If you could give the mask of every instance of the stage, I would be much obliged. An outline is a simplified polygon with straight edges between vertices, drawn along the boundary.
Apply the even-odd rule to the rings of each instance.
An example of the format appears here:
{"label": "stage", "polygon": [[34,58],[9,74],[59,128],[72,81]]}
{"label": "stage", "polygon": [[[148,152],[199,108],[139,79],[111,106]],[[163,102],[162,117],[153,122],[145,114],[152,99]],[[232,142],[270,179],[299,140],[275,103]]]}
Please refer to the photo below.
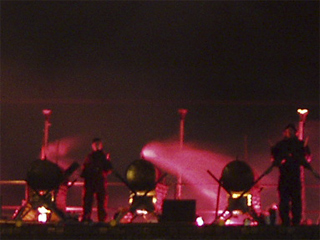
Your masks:
{"label": "stage", "polygon": [[300,239],[320,239],[320,225],[306,225],[291,227],[287,227],[279,225],[271,226],[229,226],[207,225],[199,227],[192,223],[171,222],[161,223],[140,223],[120,224],[113,226],[107,223],[93,223],[67,222],[61,222],[53,224],[26,223],[21,221],[13,221],[1,221],[1,239],[71,239],[69,240],[78,239],[155,239],[159,240],[174,239]]}

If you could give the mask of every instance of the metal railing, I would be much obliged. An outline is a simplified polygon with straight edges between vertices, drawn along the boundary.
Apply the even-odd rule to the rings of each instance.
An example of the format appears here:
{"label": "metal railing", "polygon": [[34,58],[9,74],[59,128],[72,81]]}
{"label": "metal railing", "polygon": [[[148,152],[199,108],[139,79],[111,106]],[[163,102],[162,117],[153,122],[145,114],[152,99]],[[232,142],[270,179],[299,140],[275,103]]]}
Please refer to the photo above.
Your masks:
{"label": "metal railing", "polygon": [[[6,185],[15,186],[24,186],[25,198],[26,201],[28,198],[28,186],[26,181],[24,180],[0,180],[0,186]],[[21,206],[19,205],[2,205],[3,199],[2,200],[3,197],[1,192],[0,198],[1,212],[3,211],[1,210],[15,210]],[[74,212],[75,211],[82,211],[82,207],[80,206],[66,206],[66,211],[70,211]],[[124,183],[118,182],[109,182],[108,181],[107,186],[119,186],[124,187],[125,185]],[[84,182],[82,181],[77,181],[73,183],[72,186],[82,187],[84,186]],[[93,208],[94,212],[96,209],[97,208]]]}
{"label": "metal railing", "polygon": [[[25,194],[25,200],[29,199],[28,198],[28,189],[27,191],[28,186],[26,181],[24,180],[0,180],[0,186],[2,190],[2,186],[6,185],[13,186],[24,186]],[[5,211],[9,211],[13,212],[18,209],[21,205],[3,205],[3,194],[1,191],[0,201],[1,209],[0,216],[1,218],[3,212]],[[80,213],[82,210],[82,206],[76,206],[68,205],[70,206],[66,206],[66,211],[69,212],[76,212]],[[126,187],[124,183],[120,182],[108,182],[107,185],[109,187]],[[306,185],[306,189],[320,189],[320,185],[318,184],[313,184],[309,185]],[[261,184],[262,189],[263,188],[277,188],[277,184]],[[311,214],[316,214],[320,217],[320,209],[316,210],[306,210],[306,213]],[[202,209],[200,209],[196,212],[203,213],[208,213],[213,214],[215,210]],[[84,183],[83,181],[75,181],[72,186],[79,187],[83,187]],[[218,185],[216,184],[209,184],[213,187],[218,187]],[[107,210],[111,211],[115,211],[117,209],[110,208]],[[94,211],[98,210],[94,207],[93,208],[93,212]],[[184,184],[185,186],[188,184]]]}

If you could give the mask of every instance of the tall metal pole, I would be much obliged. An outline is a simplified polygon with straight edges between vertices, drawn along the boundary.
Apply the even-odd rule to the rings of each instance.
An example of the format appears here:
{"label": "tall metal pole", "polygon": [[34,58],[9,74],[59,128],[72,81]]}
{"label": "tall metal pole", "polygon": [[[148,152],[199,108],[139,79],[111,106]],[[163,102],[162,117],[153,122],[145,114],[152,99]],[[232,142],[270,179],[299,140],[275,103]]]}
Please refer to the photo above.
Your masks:
{"label": "tall metal pole", "polygon": [[[47,109],[43,109],[43,111],[42,112],[45,118],[44,129],[44,134],[43,136],[41,150],[40,155],[40,159],[42,160],[46,160],[47,149],[49,134],[49,128],[51,125],[49,121],[52,111],[53,110]],[[31,190],[29,186],[27,185],[26,184],[25,193],[25,199],[29,199],[31,195],[30,192]]]}
{"label": "tall metal pole", "polygon": [[[178,112],[180,115],[180,136],[179,140],[180,146],[180,150],[184,149],[183,148],[184,142],[184,130],[185,118],[188,111],[187,109],[179,109]],[[179,171],[178,176],[176,188],[176,194],[175,199],[180,200],[182,197],[182,176],[180,172]]]}
{"label": "tall metal pole", "polygon": [[[307,114],[308,116],[308,109],[298,109],[297,112],[299,114],[300,118],[299,122],[298,135],[298,139],[302,141],[303,139],[304,141],[304,130]],[[305,220],[306,205],[305,183],[305,178],[304,169],[301,165],[300,169],[301,179],[301,191],[302,209],[302,220]]]}
{"label": "tall metal pole", "polygon": [[52,110],[48,109],[45,109],[42,111],[45,117],[44,132],[43,142],[41,150],[41,160],[45,160],[46,158],[46,154],[48,142],[49,132],[49,128],[51,125],[49,121],[50,115],[51,117]]}

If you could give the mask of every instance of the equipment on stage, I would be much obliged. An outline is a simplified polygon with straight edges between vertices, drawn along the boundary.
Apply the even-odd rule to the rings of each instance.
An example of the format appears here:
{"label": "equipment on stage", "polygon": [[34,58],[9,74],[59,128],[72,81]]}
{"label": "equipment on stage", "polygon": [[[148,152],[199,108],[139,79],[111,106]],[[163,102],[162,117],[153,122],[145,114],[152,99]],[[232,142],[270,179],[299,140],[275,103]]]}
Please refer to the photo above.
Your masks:
{"label": "equipment on stage", "polygon": [[129,188],[131,191],[129,202],[131,205],[131,211],[134,211],[136,213],[147,213],[154,212],[155,208],[154,203],[155,205],[156,199],[155,195],[156,179],[156,171],[154,167],[150,162],[144,160],[138,159],[140,160],[136,160],[130,164],[126,172],[126,177]]}
{"label": "equipment on stage", "polygon": [[[155,215],[155,205],[157,201],[156,191],[156,187],[159,182],[166,176],[166,174],[162,175],[157,181],[157,174],[156,169],[152,163],[146,160],[142,159],[137,159],[131,163],[128,167],[126,171],[126,180],[119,174],[115,171],[113,171],[120,180],[128,187],[130,191],[129,202],[130,206],[126,209],[117,213],[114,218],[114,224],[121,222],[132,222],[137,216],[142,215],[147,221],[148,215]],[[152,219],[149,220],[152,221]]]}
{"label": "equipment on stage", "polygon": [[133,161],[129,166],[126,171],[126,175],[127,183],[130,189],[137,192],[140,191],[144,191],[152,189],[155,189],[156,181],[156,170],[153,164],[143,159],[140,159]]}
{"label": "equipment on stage", "polygon": [[229,191],[238,192],[246,190],[246,189],[251,187],[254,181],[254,175],[252,170],[248,164],[244,162],[239,160],[236,160],[231,162],[225,166],[222,172],[221,181],[225,189]]}
{"label": "equipment on stage", "polygon": [[46,154],[49,126],[51,125],[49,122],[49,118],[51,114],[51,110],[46,109],[42,111],[45,116],[45,125],[43,143],[41,150],[41,159],[38,159],[32,162],[30,167],[27,172],[26,183],[27,181],[27,198],[19,209],[17,209],[13,216],[14,220],[46,222],[50,221],[53,222],[65,220],[66,218],[64,211],[58,208],[56,203],[57,195],[59,188],[68,181],[68,179],[72,174],[80,165],[76,162],[74,162],[64,171],[56,164],[48,160]]}
{"label": "equipment on stage", "polygon": [[47,160],[39,160],[34,161],[31,165],[31,167],[27,173],[27,177],[26,180],[28,188],[28,199],[15,213],[13,217],[14,220],[32,221],[48,222],[49,221],[54,222],[59,221],[67,219],[63,210],[58,208],[56,204],[57,192],[59,188],[68,178],[80,165],[76,162],[70,165],[68,169],[64,171],[56,164]]}
{"label": "equipment on stage", "polygon": [[39,191],[43,191],[57,189],[63,180],[64,175],[62,169],[56,164],[48,160],[44,160],[38,159],[31,163],[31,166],[27,173],[27,177],[26,180],[28,185],[34,190]]}
{"label": "equipment on stage", "polygon": [[[215,223],[220,220],[222,220],[225,222],[232,217],[236,213],[240,211],[243,214],[249,214],[253,221],[260,223],[261,219],[258,215],[254,207],[253,202],[253,196],[249,191],[257,184],[260,179],[271,171],[273,166],[269,167],[265,173],[255,180],[254,178],[254,174],[250,166],[246,162],[238,160],[234,160],[225,166],[222,172],[221,178],[217,179],[208,169],[207,171],[219,184],[217,197],[216,212],[215,220],[212,222]],[[220,191],[221,187],[228,193],[228,205],[222,213],[218,215],[220,195]]]}
{"label": "equipment on stage", "polygon": [[160,222],[181,223],[195,223],[196,219],[196,200],[192,199],[177,200],[165,199],[163,203],[163,209],[162,214],[160,218]]}

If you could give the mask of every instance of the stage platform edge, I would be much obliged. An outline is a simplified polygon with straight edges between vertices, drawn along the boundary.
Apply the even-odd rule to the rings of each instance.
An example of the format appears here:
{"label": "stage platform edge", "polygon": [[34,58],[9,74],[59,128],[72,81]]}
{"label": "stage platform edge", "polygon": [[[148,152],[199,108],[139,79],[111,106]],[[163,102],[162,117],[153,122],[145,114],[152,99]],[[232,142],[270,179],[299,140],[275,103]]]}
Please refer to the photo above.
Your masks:
{"label": "stage platform edge", "polygon": [[190,223],[181,223],[177,222],[167,223],[138,223],[120,224],[113,226],[107,223],[83,223],[77,222],[67,223],[63,222],[52,224],[27,223],[19,221],[0,221],[1,239],[67,239],[71,240],[76,239],[153,239],[157,240],[176,239],[263,239],[320,239],[320,225],[306,225],[287,227],[279,225],[271,226],[229,226],[205,225],[200,227]]}

